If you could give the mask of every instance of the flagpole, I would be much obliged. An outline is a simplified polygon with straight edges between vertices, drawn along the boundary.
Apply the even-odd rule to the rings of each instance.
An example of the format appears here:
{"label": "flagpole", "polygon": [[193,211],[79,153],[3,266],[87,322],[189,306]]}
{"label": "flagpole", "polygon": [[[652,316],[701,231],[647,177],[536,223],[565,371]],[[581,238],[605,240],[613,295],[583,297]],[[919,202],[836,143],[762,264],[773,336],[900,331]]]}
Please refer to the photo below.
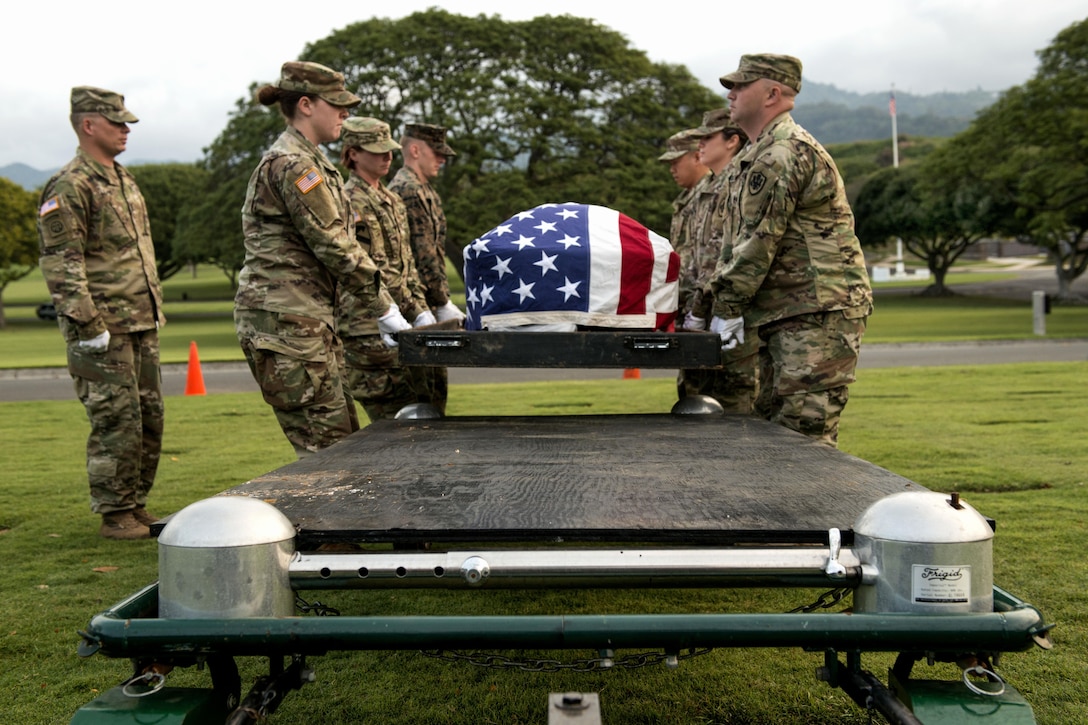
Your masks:
{"label": "flagpole", "polygon": [[893,167],[898,168],[899,164],[898,143],[897,122],[896,101],[895,97],[894,84],[892,84],[889,106],[892,129],[893,151]]}
{"label": "flagpole", "polygon": [[[889,110],[891,118],[893,149],[893,167],[898,169],[899,163],[897,121],[897,112],[894,85],[894,82],[891,86],[889,105]],[[900,277],[905,274],[902,239],[897,237],[896,275]]]}

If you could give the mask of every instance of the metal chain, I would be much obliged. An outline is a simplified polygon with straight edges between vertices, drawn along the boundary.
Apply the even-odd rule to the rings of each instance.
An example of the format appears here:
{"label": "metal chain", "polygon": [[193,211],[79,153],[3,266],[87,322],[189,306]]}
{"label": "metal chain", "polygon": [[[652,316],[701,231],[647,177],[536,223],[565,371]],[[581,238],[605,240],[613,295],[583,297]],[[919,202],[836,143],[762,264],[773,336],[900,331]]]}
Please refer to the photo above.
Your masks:
{"label": "metal chain", "polygon": [[303,613],[312,613],[318,616],[340,616],[340,611],[334,607],[328,606],[316,600],[312,604],[304,600],[301,596],[296,593],[295,607]]}
{"label": "metal chain", "polygon": [[612,669],[617,667],[632,669],[664,663],[674,665],[681,661],[712,652],[711,648],[696,649],[692,648],[675,655],[657,652],[648,652],[624,656],[620,658],[604,657],[581,659],[567,662],[551,659],[518,659],[494,653],[469,653],[445,650],[419,650],[422,655],[451,662],[465,662],[477,666],[498,669],[514,669],[531,672],[556,672],[563,671],[586,672]]}
{"label": "metal chain", "polygon": [[818,609],[825,608],[829,608],[839,603],[852,590],[846,586],[829,590],[823,593],[813,602],[806,605],[802,605],[788,611],[788,613],[809,613]]}

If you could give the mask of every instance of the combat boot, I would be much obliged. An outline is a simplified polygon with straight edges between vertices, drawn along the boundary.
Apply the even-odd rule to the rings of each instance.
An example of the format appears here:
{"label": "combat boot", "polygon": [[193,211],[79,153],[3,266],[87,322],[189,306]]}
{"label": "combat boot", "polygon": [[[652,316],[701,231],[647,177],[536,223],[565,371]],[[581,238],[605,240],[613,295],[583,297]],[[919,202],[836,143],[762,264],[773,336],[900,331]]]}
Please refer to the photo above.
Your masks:
{"label": "combat boot", "polygon": [[102,515],[102,523],[100,529],[100,534],[103,538],[119,540],[137,540],[150,538],[150,528],[138,521],[131,510],[107,513]]}
{"label": "combat boot", "polygon": [[138,506],[132,510],[133,517],[141,524],[148,527],[158,522],[160,518],[149,512],[144,506]]}

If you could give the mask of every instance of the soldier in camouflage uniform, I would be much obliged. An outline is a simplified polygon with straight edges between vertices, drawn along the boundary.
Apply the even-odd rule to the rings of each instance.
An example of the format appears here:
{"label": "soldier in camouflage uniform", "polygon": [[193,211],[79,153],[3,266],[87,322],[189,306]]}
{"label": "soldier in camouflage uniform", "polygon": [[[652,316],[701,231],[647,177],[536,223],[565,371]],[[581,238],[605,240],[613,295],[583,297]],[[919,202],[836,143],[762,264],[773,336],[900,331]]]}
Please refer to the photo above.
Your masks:
{"label": "soldier in camouflage uniform", "polygon": [[[381,270],[383,282],[403,315],[417,326],[432,324],[436,321],[428,306],[409,242],[409,226],[406,208],[400,197],[387,189],[381,181],[389,171],[394,150],[402,148],[391,136],[388,124],[375,118],[350,118],[343,123],[341,162],[351,173],[345,185],[354,219],[357,240]],[[391,418],[405,405],[430,401],[430,384],[426,368],[398,366],[396,348],[390,348],[381,339],[376,318],[369,316],[353,295],[345,291],[339,297],[338,332],[343,342],[345,354],[344,382],[348,391],[364,408],[370,419]]]}
{"label": "soldier in camouflage uniform", "polygon": [[861,339],[873,307],[871,287],[843,182],[831,155],[789,115],[801,86],[801,62],[789,55],[742,55],[738,70],[720,78],[728,90],[732,119],[754,140],[735,161],[729,185],[729,205],[722,259],[707,289],[713,298],[711,329],[720,335],[727,350],[753,336],[759,337],[760,383],[757,414],[836,447],[839,419],[848,399],[848,385],[854,381]]}
{"label": "soldier in camouflage uniform", "polygon": [[[403,199],[409,216],[410,240],[420,278],[425,290],[427,303],[439,322],[464,319],[465,315],[451,302],[446,267],[446,243],[447,227],[440,197],[430,183],[438,174],[446,159],[457,154],[446,141],[447,130],[443,127],[430,124],[407,124],[401,141],[404,164],[387,187]],[[448,375],[445,368],[432,368],[429,374],[432,380],[431,403],[444,414],[448,393]],[[463,259],[454,259],[454,263],[461,266]]]}
{"label": "soldier in camouflage uniform", "polygon": [[[728,208],[727,188],[730,163],[747,142],[747,134],[731,121],[728,107],[705,112],[701,127],[696,129],[700,159],[710,170],[697,189],[690,250],[681,256],[681,288],[691,290],[683,310],[682,329],[690,331],[705,331],[707,327],[708,300],[704,300],[702,289],[711,278],[722,253],[723,229]],[[753,337],[746,343],[723,353],[720,367],[716,370],[682,369],[678,379],[678,395],[708,395],[718,401],[725,411],[746,414],[753,413],[757,387],[756,358],[758,347]]]}
{"label": "soldier in camouflage uniform", "polygon": [[159,464],[164,420],[157,327],[166,323],[146,204],[131,174],[114,159],[125,150],[130,124],[139,120],[125,106],[122,94],[85,85],[71,90],[71,122],[79,140],[77,156],[46,183],[41,196],[38,225],[40,240],[40,267],[57,311],[59,327],[66,342],[68,369],[91,425],[86,454],[91,510],[102,516],[100,536],[113,539],[141,539],[150,537],[149,525],[157,519],[144,508]]}
{"label": "soldier in camouflage uniform", "polygon": [[379,331],[387,335],[410,328],[382,284],[379,268],[355,240],[354,223],[342,177],[316,144],[336,142],[349,109],[362,101],[345,89],[343,75],[317,63],[292,61],[283,64],[280,81],[261,87],[257,99],[264,105],[278,104],[288,126],[262,158],[251,177],[241,214],[246,254],[235,299],[235,325],[240,344],[254,376],[286,436],[299,458],[337,442],[357,428],[354,404],[345,394],[342,378],[343,350],[334,329],[337,289],[354,295],[359,313],[376,320]]}
{"label": "soldier in camouflage uniform", "polygon": [[[710,171],[698,158],[699,129],[684,130],[673,135],[666,141],[666,151],[658,157],[659,161],[669,164],[670,172],[675,181],[682,189],[673,202],[673,212],[670,228],[670,242],[680,257],[682,266],[686,255],[690,256],[693,245],[692,228],[698,184]],[[692,294],[699,291],[700,287],[691,285],[687,275],[681,274],[678,310],[684,311]]]}

